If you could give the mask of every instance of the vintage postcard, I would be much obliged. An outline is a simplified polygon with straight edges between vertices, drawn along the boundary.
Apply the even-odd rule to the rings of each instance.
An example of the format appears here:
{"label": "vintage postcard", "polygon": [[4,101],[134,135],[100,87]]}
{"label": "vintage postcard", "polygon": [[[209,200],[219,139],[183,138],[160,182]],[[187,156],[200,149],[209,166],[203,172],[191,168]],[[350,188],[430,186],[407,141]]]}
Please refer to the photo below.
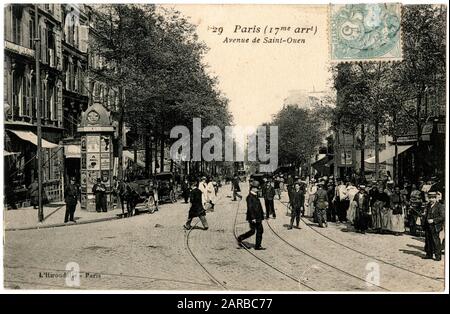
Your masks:
{"label": "vintage postcard", "polygon": [[[71,3],[7,3],[3,9],[3,151],[3,287],[8,293],[17,290],[84,290],[207,291],[257,291],[385,293],[404,292],[448,292],[448,275],[446,271],[448,218],[447,115],[448,6],[442,3],[408,4],[400,2],[289,4]],[[188,299],[181,300],[177,308],[270,308],[271,300],[263,298],[242,300],[226,299],[224,304],[194,303]]]}

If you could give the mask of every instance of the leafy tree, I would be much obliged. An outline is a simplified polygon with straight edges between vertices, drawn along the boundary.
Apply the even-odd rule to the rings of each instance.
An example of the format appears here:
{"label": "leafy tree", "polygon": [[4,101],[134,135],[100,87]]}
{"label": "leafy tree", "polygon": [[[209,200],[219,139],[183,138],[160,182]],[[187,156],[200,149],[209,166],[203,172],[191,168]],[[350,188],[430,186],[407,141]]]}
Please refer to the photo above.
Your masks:
{"label": "leafy tree", "polygon": [[315,153],[318,146],[322,143],[323,133],[319,119],[316,118],[312,112],[294,105],[288,105],[278,112],[271,124],[278,126],[279,138],[279,164],[292,164],[297,168],[308,162]]}

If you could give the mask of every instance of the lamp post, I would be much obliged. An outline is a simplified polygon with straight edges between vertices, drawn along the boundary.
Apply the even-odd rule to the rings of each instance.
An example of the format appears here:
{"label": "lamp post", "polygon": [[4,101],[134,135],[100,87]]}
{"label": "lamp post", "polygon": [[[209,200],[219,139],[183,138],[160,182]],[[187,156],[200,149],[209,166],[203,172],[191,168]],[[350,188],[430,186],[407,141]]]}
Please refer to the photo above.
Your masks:
{"label": "lamp post", "polygon": [[38,4],[34,5],[35,13],[35,36],[34,40],[35,44],[35,56],[36,78],[36,103],[37,125],[37,142],[38,176],[38,221],[41,222],[44,220],[42,198],[43,187],[42,184],[42,140],[41,117],[40,87],[40,38],[39,25]]}

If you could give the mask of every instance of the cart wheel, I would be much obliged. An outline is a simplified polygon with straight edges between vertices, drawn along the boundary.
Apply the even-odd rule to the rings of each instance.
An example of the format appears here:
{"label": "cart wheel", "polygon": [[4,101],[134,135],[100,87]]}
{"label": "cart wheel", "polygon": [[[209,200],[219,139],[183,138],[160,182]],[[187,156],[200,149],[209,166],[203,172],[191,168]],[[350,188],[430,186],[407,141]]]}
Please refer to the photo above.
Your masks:
{"label": "cart wheel", "polygon": [[174,191],[172,190],[169,195],[170,199],[171,202],[174,203],[176,202],[176,199]]}
{"label": "cart wheel", "polygon": [[150,213],[154,213],[156,208],[155,200],[153,196],[149,196],[149,198],[148,198],[146,206],[149,212]]}

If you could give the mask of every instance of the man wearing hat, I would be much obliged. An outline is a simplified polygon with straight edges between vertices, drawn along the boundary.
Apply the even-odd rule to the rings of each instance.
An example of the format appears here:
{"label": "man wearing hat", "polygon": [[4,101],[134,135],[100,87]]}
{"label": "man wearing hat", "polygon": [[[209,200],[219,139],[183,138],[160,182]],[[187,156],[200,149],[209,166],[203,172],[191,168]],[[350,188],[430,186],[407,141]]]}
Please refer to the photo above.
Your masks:
{"label": "man wearing hat", "polygon": [[207,202],[207,195],[208,191],[207,190],[207,186],[206,177],[204,176],[202,176],[200,181],[198,185],[199,190],[202,192],[203,206],[205,206]]}
{"label": "man wearing hat", "polygon": [[233,201],[236,201],[236,197],[239,197],[242,201],[242,196],[238,193],[241,192],[240,186],[239,184],[240,180],[239,180],[238,176],[235,175],[233,179],[231,187],[232,187],[233,195]]}
{"label": "man wearing hat", "polygon": [[107,212],[106,188],[106,186],[101,182],[101,178],[97,178],[96,183],[93,187],[92,191],[95,195],[96,207],[96,211],[99,212]]}
{"label": "man wearing hat", "polygon": [[315,213],[319,227],[327,227],[326,214],[326,210],[328,207],[328,195],[324,188],[324,183],[325,182],[321,181],[318,184],[318,189],[316,193],[315,194],[314,201]]}
{"label": "man wearing hat", "polygon": [[262,222],[264,219],[264,214],[263,210],[262,205],[258,197],[259,182],[253,181],[250,188],[250,192],[246,199],[247,204],[247,208],[246,219],[249,223],[250,229],[249,231],[237,237],[237,239],[239,246],[243,247],[242,241],[250,237],[256,233],[256,237],[255,250],[262,250],[266,249],[261,246],[262,241],[263,227]]}
{"label": "man wearing hat", "polygon": [[269,177],[269,179],[265,184],[265,188],[264,186],[263,193],[266,211],[266,219],[269,219],[270,214],[275,220],[276,216],[274,202],[275,191],[274,186],[271,179]]}
{"label": "man wearing hat", "polygon": [[191,190],[189,198],[190,198],[191,206],[189,210],[188,219],[186,223],[183,227],[187,230],[191,229],[191,223],[194,217],[198,217],[202,223],[204,228],[202,229],[207,230],[208,228],[208,224],[206,218],[206,212],[204,206],[204,199],[202,191],[199,189],[199,185],[197,181],[193,181],[191,184]]}
{"label": "man wearing hat", "polygon": [[364,184],[360,184],[358,193],[355,195],[354,200],[356,206],[354,224],[356,230],[364,234],[368,228],[369,224],[370,212],[370,198],[366,190],[366,186]]}
{"label": "man wearing hat", "polygon": [[437,193],[433,191],[428,193],[429,204],[428,203],[425,215],[425,222],[424,226],[425,232],[425,247],[424,249],[426,253],[425,259],[433,259],[433,253],[435,257],[435,261],[440,261],[442,252],[441,241],[439,235],[444,226],[445,218],[445,209],[444,205],[437,200]]}
{"label": "man wearing hat", "polygon": [[292,189],[290,199],[291,211],[291,215],[290,224],[287,230],[291,230],[293,227],[294,220],[296,220],[296,227],[299,228],[300,216],[302,209],[303,209],[305,200],[304,191],[301,187],[299,182],[295,182],[293,190]]}
{"label": "man wearing hat", "polygon": [[77,186],[75,184],[75,178],[71,177],[68,184],[67,184],[65,188],[65,192],[64,196],[65,196],[66,209],[64,223],[66,223],[69,221],[76,222],[74,219],[74,214],[78,200],[79,190]]}

